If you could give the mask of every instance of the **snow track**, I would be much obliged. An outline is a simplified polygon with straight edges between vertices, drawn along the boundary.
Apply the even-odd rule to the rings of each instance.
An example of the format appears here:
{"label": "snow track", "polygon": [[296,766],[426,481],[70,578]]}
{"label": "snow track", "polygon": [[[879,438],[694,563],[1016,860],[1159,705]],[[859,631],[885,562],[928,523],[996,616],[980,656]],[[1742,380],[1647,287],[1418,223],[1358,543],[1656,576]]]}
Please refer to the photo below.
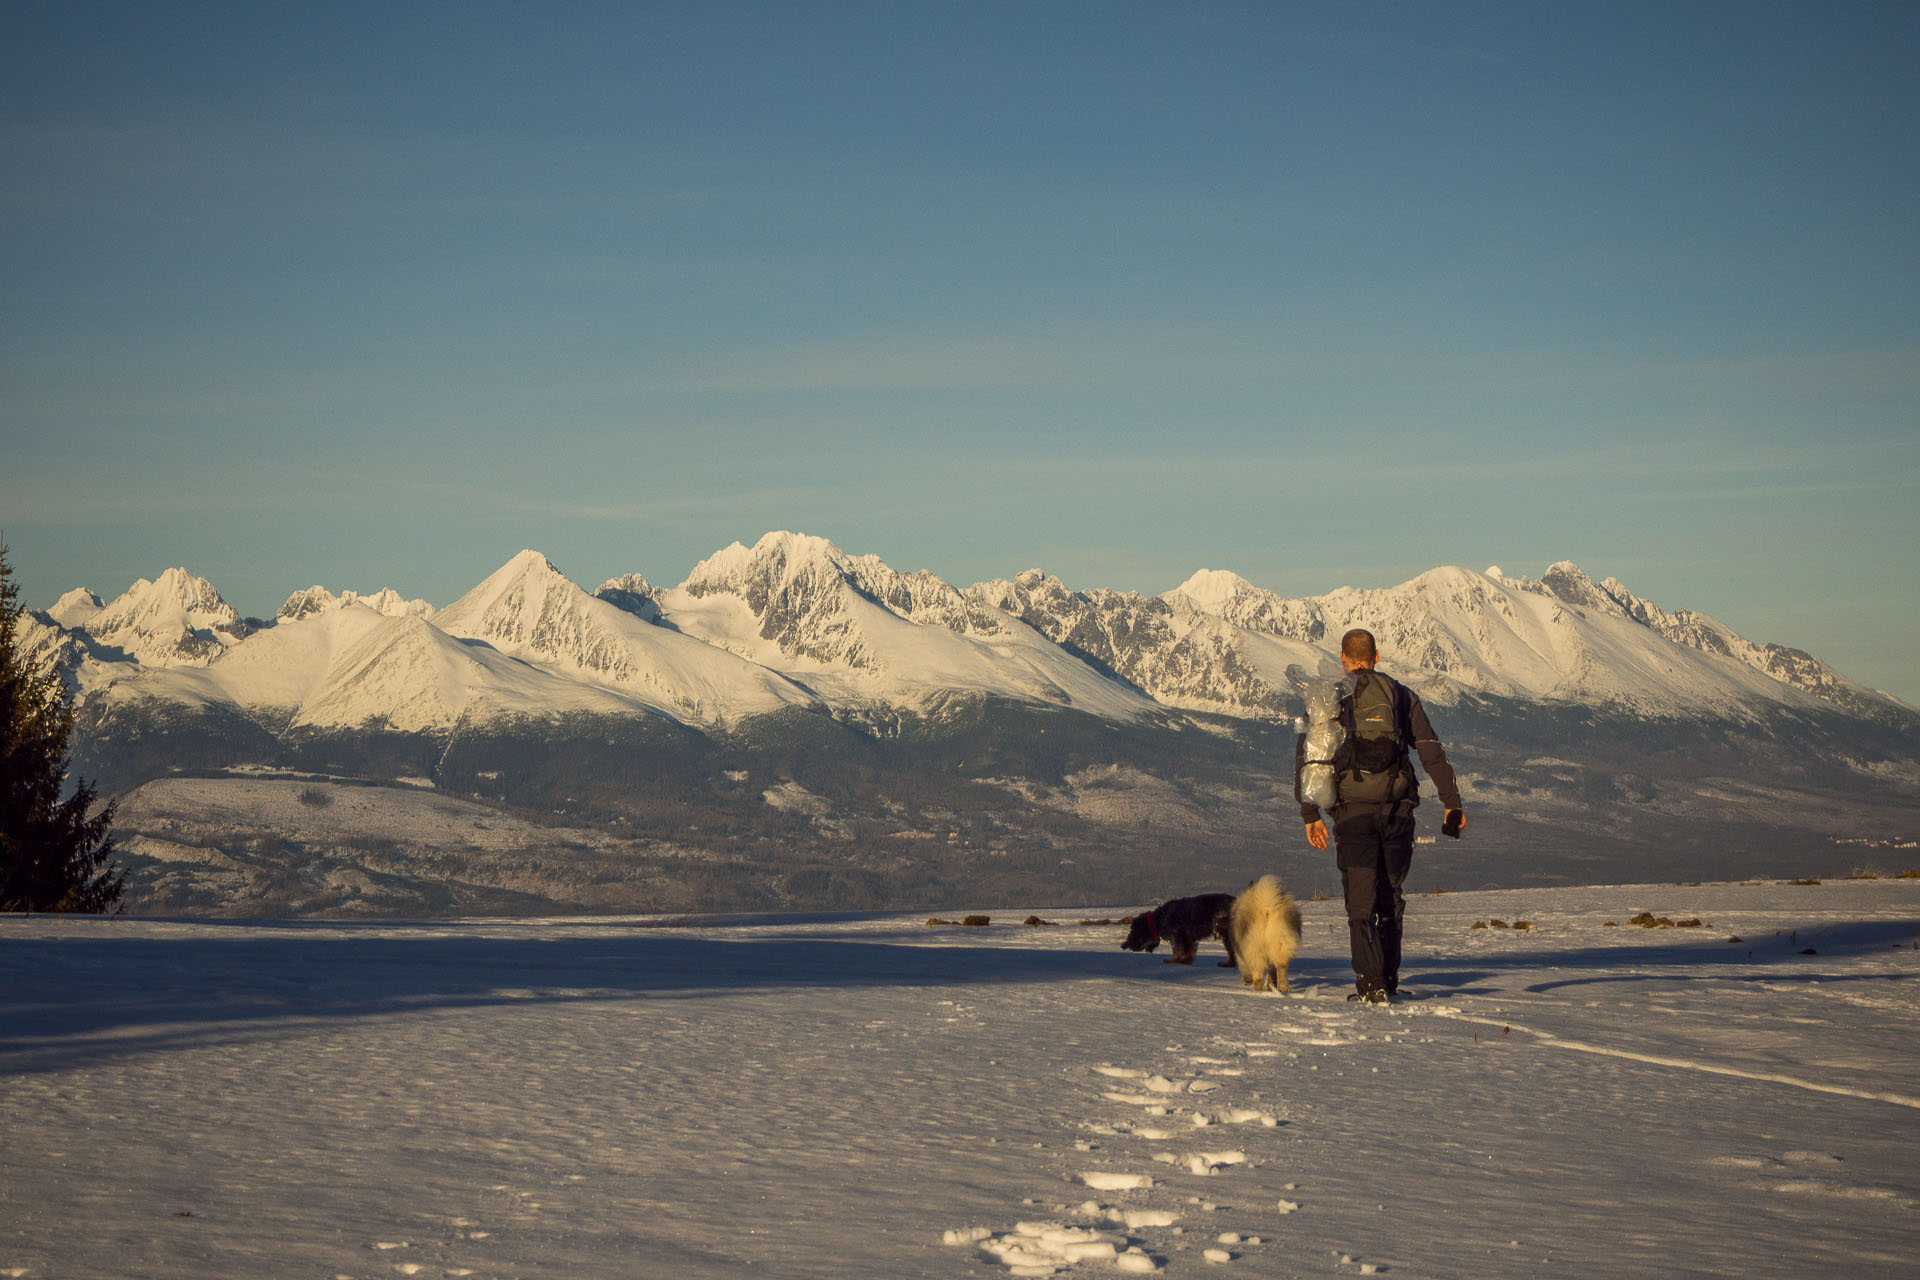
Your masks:
{"label": "snow track", "polygon": [[1571,1051],[1609,1056],[1659,1066],[1729,1076],[1885,1103],[1920,1110],[1920,1097],[1901,1094],[1866,1090],[1774,1073],[1748,1070],[1692,1059],[1638,1052],[1562,1038],[1553,1034],[1499,1019],[1477,1018],[1452,1009],[1436,1009],[1433,1015],[1502,1029],[1502,1033],[1517,1032],[1538,1038],[1549,1047]]}

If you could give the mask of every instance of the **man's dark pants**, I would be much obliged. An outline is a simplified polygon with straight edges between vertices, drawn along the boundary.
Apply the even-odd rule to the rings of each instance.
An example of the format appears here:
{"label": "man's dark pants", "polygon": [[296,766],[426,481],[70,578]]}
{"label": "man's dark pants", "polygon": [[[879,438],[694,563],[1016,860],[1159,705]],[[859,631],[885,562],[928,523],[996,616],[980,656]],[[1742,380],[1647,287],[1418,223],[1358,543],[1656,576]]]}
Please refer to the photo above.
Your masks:
{"label": "man's dark pants", "polygon": [[1359,992],[1398,989],[1404,903],[1402,888],[1410,868],[1416,823],[1411,813],[1397,813],[1394,807],[1349,812],[1336,823],[1337,864],[1342,873],[1353,963]]}

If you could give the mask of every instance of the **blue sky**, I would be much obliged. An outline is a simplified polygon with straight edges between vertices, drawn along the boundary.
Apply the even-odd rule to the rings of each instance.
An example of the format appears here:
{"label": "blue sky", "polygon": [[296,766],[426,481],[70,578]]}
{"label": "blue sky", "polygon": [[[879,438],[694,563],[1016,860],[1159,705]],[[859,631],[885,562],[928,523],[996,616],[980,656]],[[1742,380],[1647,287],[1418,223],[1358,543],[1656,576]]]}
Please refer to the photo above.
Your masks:
{"label": "blue sky", "polygon": [[963,585],[1040,566],[1075,586],[1164,591],[1205,566],[1293,595],[1399,582],[1439,563],[1531,574],[1568,558],[1669,608],[1694,607],[1920,703],[1920,6],[1891,4],[839,3],[224,5],[8,1],[0,11],[0,519],[28,604],[84,583],[109,596],[176,563],[212,579],[241,611],[266,617],[297,587],[394,588],[444,604],[528,545],[587,587],[627,571],[670,585],[725,543],[796,528]]}

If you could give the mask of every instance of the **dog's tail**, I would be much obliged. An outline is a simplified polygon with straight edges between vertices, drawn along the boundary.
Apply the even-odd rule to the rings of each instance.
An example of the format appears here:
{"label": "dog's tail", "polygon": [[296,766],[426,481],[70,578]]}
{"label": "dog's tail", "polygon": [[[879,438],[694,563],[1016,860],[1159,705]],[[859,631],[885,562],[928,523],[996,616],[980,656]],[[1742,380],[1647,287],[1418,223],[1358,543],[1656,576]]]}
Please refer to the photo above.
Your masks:
{"label": "dog's tail", "polygon": [[1260,877],[1250,883],[1246,891],[1235,904],[1235,909],[1262,919],[1277,915],[1283,916],[1297,933],[1300,926],[1300,914],[1298,906],[1290,893],[1283,888],[1277,876],[1269,874]]}

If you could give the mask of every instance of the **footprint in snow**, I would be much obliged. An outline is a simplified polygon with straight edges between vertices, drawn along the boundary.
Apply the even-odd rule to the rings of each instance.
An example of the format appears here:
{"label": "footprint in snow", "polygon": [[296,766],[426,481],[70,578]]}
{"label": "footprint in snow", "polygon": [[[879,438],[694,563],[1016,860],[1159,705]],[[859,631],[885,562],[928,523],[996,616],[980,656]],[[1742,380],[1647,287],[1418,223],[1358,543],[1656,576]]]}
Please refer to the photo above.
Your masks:
{"label": "footprint in snow", "polygon": [[1732,1155],[1711,1158],[1704,1163],[1721,1167],[1752,1171],[1756,1176],[1747,1184],[1754,1189],[1792,1195],[1813,1195],[1845,1200],[1871,1201],[1911,1209],[1917,1202],[1903,1190],[1859,1182],[1837,1176],[1844,1162],[1841,1157],[1824,1152],[1792,1149],[1777,1157],[1768,1155]]}
{"label": "footprint in snow", "polygon": [[1111,1191],[1145,1189],[1153,1186],[1154,1182],[1150,1175],[1107,1171],[1089,1171],[1079,1174],[1081,1182],[1093,1189]]}
{"label": "footprint in snow", "polygon": [[1053,1222],[1021,1222],[1010,1232],[995,1234],[982,1227],[946,1232],[943,1240],[949,1245],[974,1246],[983,1258],[1005,1265],[1014,1276],[1046,1276],[1084,1262],[1098,1263],[1126,1273],[1150,1273],[1160,1270],[1160,1261],[1132,1243],[1123,1235]]}
{"label": "footprint in snow", "polygon": [[1179,1221],[1179,1215],[1165,1210],[1108,1206],[1090,1200],[1079,1206],[1079,1212],[1084,1216],[1097,1221],[1103,1221],[1125,1227],[1130,1231],[1153,1227],[1171,1227]]}
{"label": "footprint in snow", "polygon": [[1153,1075],[1144,1080],[1144,1087],[1150,1092],[1160,1094],[1177,1094],[1191,1092],[1209,1092],[1222,1087],[1218,1082],[1210,1080],[1188,1079],[1173,1079],[1160,1075]]}
{"label": "footprint in snow", "polygon": [[1150,1141],[1162,1141],[1170,1139],[1176,1136],[1175,1131],[1154,1127],[1141,1126],[1120,1129],[1116,1131],[1116,1136],[1131,1136]]}
{"label": "footprint in snow", "polygon": [[1200,1067],[1205,1074],[1217,1076],[1241,1076],[1245,1074],[1244,1069],[1235,1066],[1231,1060],[1205,1056],[1193,1056],[1188,1058],[1189,1064]]}
{"label": "footprint in snow", "polygon": [[1158,1153],[1153,1157],[1155,1161],[1183,1166],[1191,1173],[1201,1176],[1213,1176],[1222,1168],[1245,1163],[1249,1160],[1244,1152],[1234,1151],[1219,1152],[1199,1152],[1183,1155],[1172,1153]]}
{"label": "footprint in snow", "polygon": [[1140,1081],[1145,1093],[1126,1092],[1115,1090],[1103,1092],[1101,1096],[1108,1101],[1159,1109],[1154,1114],[1162,1114],[1168,1099],[1181,1094],[1202,1094],[1216,1091],[1222,1087],[1219,1081],[1194,1079],[1173,1079],[1160,1075],[1152,1075]]}
{"label": "footprint in snow", "polygon": [[1165,1097],[1146,1094],[1125,1093],[1116,1091],[1105,1091],[1101,1096],[1106,1100],[1123,1104],[1147,1107],[1160,1114],[1164,1114],[1165,1104]]}
{"label": "footprint in snow", "polygon": [[1278,1118],[1269,1113],[1254,1109],[1226,1107],[1208,1111],[1199,1111],[1192,1114],[1191,1120],[1194,1127],[1204,1127],[1215,1123],[1241,1125],[1248,1124],[1257,1124],[1263,1127],[1278,1127]]}
{"label": "footprint in snow", "polygon": [[[1181,1234],[1177,1214],[1162,1209],[1110,1207],[1088,1200],[1078,1212],[1096,1225],[1087,1228],[1058,1222],[1024,1222],[1003,1233],[982,1226],[949,1231],[943,1237],[948,1245],[973,1246],[982,1258],[1004,1265],[1014,1275],[1052,1275],[1086,1261],[1122,1271],[1152,1272],[1165,1264],[1132,1237],[1101,1228],[1120,1228],[1129,1233],[1160,1228]],[[1132,1088],[1102,1090],[1100,1096],[1107,1101],[1142,1107],[1152,1116],[1169,1116],[1176,1099],[1215,1092],[1245,1074],[1230,1058],[1188,1054],[1185,1061],[1211,1079],[1174,1076],[1109,1063],[1091,1066],[1093,1074]],[[1246,1152],[1235,1150],[1156,1154],[1153,1159],[1197,1176],[1210,1176],[1250,1160]],[[1276,1126],[1281,1122],[1271,1113],[1252,1108],[1222,1106],[1191,1111],[1178,1107],[1195,1130],[1221,1124]],[[1082,1171],[1077,1180],[1098,1192],[1142,1192],[1161,1185],[1149,1174],[1110,1169]],[[1175,1130],[1149,1125],[1088,1123],[1085,1128],[1093,1133],[1158,1142],[1177,1137]],[[1225,1246],[1259,1244],[1259,1238],[1224,1232],[1216,1245],[1202,1253],[1211,1262],[1230,1262],[1241,1256]],[[1269,1041],[1229,1045],[1249,1059],[1279,1056],[1280,1050]],[[1281,1200],[1279,1213],[1292,1213],[1299,1205]],[[1092,1150],[1091,1144],[1079,1143],[1079,1150]],[[1215,1207],[1195,1201],[1204,1211]]]}

